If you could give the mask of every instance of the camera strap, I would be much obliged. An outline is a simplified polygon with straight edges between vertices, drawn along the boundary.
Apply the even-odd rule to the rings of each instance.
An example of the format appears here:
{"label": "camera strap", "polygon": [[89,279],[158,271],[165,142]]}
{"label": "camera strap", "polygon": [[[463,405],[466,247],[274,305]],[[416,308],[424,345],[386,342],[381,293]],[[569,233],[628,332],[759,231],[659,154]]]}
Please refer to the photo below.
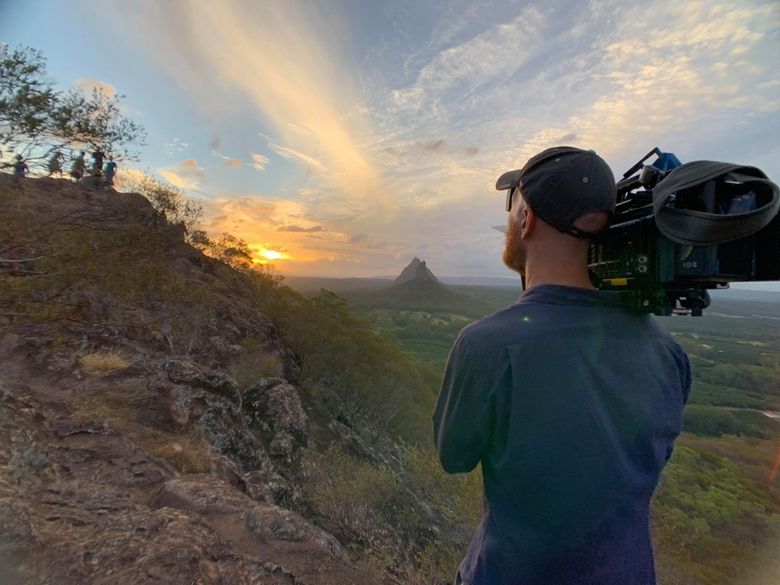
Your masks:
{"label": "camera strap", "polygon": [[[780,192],[777,185],[773,182],[758,168],[736,164],[712,161],[694,161],[681,165],[673,170],[656,185],[653,191],[653,207],[656,226],[662,234],[671,240],[680,244],[698,246],[729,242],[748,236],[764,228],[777,216],[780,209]],[[753,193],[756,198],[756,209],[735,213],[716,213],[680,207],[678,193],[699,188],[704,190],[710,181],[723,182],[723,186],[731,186],[736,182],[745,193]]]}

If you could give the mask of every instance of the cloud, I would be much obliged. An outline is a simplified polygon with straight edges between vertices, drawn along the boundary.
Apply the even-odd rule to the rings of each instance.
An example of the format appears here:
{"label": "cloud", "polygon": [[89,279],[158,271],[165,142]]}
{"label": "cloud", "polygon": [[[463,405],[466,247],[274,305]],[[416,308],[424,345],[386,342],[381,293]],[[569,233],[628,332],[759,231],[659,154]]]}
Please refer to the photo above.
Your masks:
{"label": "cloud", "polygon": [[168,142],[164,143],[163,147],[164,147],[166,154],[171,155],[187,150],[191,146],[187,142],[175,137]]}
{"label": "cloud", "polygon": [[97,90],[107,97],[111,98],[118,94],[116,88],[113,84],[92,78],[78,78],[74,85],[84,93],[88,95],[92,93],[93,90]]}
{"label": "cloud", "polygon": [[437,140],[430,140],[419,142],[417,143],[417,147],[422,150],[430,152],[438,152],[442,150],[445,142],[442,138]]}
{"label": "cloud", "polygon": [[290,160],[297,160],[303,163],[308,167],[321,172],[327,172],[327,167],[318,159],[312,156],[296,150],[273,143],[269,142],[268,145],[276,154]]}
{"label": "cloud", "polygon": [[507,79],[531,57],[539,44],[544,18],[534,6],[528,6],[510,22],[495,25],[465,42],[442,51],[421,68],[414,84],[410,87],[393,92],[392,97],[398,107],[418,110],[423,107],[435,112],[438,105],[450,95],[458,94],[462,100],[464,92],[468,94],[493,81]]}
{"label": "cloud", "polygon": [[329,230],[324,225],[313,223],[308,216],[308,210],[304,204],[281,198],[261,195],[238,197],[228,193],[204,202],[204,226],[211,233],[229,232],[246,240],[257,253],[257,261],[268,261],[268,254],[263,255],[263,251],[284,252],[283,256],[274,258],[272,262],[281,268],[308,266],[315,266],[322,258],[334,258],[347,252],[346,236],[342,232]]}
{"label": "cloud", "polygon": [[230,168],[237,168],[243,166],[243,161],[239,159],[234,159],[228,158],[223,164],[223,166]]}
{"label": "cloud", "polygon": [[193,159],[188,159],[179,162],[176,167],[158,169],[159,174],[168,182],[178,188],[187,190],[196,189],[201,183],[206,181],[206,174],[203,168],[198,166],[197,161]]}
{"label": "cloud", "polygon": [[252,163],[252,167],[257,171],[264,171],[270,163],[270,159],[264,155],[256,153],[251,153]]}
{"label": "cloud", "polygon": [[326,231],[324,227],[320,225],[305,227],[298,225],[290,224],[292,225],[285,225],[277,228],[278,231],[297,232],[308,233],[315,232],[319,232]]}
{"label": "cloud", "polygon": [[359,114],[360,91],[349,71],[340,60],[340,37],[326,28],[337,24],[329,8],[294,2],[264,3],[260,5],[234,0],[191,4],[145,2],[132,10],[124,10],[123,15],[143,23],[147,45],[166,55],[165,65],[215,119],[224,119],[230,113],[215,95],[240,95],[249,100],[263,120],[273,127],[278,137],[274,142],[276,153],[301,163],[342,193],[342,197],[363,199],[367,189],[375,193],[379,185],[378,175],[363,145],[369,134]]}

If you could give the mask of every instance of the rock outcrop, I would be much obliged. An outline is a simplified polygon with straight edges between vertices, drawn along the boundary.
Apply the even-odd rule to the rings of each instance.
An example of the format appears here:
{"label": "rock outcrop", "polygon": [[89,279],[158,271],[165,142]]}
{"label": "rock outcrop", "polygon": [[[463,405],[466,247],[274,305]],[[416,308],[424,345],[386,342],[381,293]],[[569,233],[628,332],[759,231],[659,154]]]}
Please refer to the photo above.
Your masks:
{"label": "rock outcrop", "polygon": [[[301,361],[285,343],[271,320],[250,301],[258,293],[242,274],[184,244],[182,230],[167,224],[142,196],[105,191],[95,192],[67,181],[29,180],[18,194],[6,176],[0,174],[0,196],[15,199],[0,209],[0,225],[13,226],[24,240],[29,261],[0,265],[0,274],[16,279],[47,270],[57,271],[55,280],[28,282],[24,299],[0,293],[0,583],[79,585],[212,584],[329,585],[378,583],[385,580],[354,566],[352,553],[318,524],[302,495],[301,458],[312,441],[311,407],[298,389]],[[241,343],[247,339],[279,365],[277,378],[259,377],[244,389],[228,373],[229,367],[245,350]],[[104,263],[109,273],[76,263],[86,259]],[[115,362],[90,366],[84,355]],[[317,432],[339,440],[320,421]],[[66,234],[79,229],[88,245]]]}
{"label": "rock outcrop", "polygon": [[422,261],[415,256],[412,261],[407,265],[393,282],[393,284],[398,284],[414,280],[426,280],[435,282],[439,282],[437,277],[427,268],[426,261]]}

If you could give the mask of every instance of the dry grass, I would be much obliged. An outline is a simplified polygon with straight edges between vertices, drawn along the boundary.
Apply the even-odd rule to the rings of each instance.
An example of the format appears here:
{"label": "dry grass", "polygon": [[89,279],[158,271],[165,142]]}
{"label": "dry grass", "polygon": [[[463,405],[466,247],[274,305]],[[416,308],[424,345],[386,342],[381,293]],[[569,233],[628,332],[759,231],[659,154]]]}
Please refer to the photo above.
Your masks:
{"label": "dry grass", "polygon": [[207,451],[207,447],[201,437],[195,437],[194,433],[177,441],[167,443],[161,447],[151,451],[152,454],[166,460],[170,463],[181,473],[201,473],[208,472],[210,468]]}
{"label": "dry grass", "polygon": [[242,344],[243,352],[229,367],[228,372],[237,382],[242,389],[251,385],[264,378],[283,376],[284,369],[281,361],[277,355],[264,351],[260,340],[248,339]]}
{"label": "dry grass", "polygon": [[147,390],[146,381],[140,377],[115,384],[108,388],[104,386],[84,390],[77,394],[74,401],[74,413],[77,417],[89,420],[104,420],[131,442],[151,455],[167,460],[181,473],[196,473],[210,471],[210,448],[199,429],[195,427],[183,433],[167,432],[145,426],[136,420],[138,402]]}
{"label": "dry grass", "polygon": [[117,352],[96,352],[83,355],[79,358],[79,363],[82,369],[89,374],[94,375],[107,375],[125,369],[131,364]]}

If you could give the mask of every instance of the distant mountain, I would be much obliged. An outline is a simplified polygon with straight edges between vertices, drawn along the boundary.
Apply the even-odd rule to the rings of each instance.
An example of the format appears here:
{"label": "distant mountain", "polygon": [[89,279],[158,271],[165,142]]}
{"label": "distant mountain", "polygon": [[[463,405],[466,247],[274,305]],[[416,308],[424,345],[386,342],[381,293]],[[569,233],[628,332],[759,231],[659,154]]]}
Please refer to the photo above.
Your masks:
{"label": "distant mountain", "polygon": [[399,310],[424,311],[435,313],[454,313],[477,317],[488,313],[492,307],[479,298],[458,292],[443,284],[439,280],[427,266],[426,262],[415,257],[402,271],[390,286],[372,290],[354,290],[344,293],[352,307],[359,309],[374,309],[383,308]]}
{"label": "distant mountain", "polygon": [[436,282],[439,282],[438,278],[427,268],[426,262],[414,257],[412,261],[405,267],[397,278],[393,282],[393,284],[398,284],[416,280],[424,280]]}

